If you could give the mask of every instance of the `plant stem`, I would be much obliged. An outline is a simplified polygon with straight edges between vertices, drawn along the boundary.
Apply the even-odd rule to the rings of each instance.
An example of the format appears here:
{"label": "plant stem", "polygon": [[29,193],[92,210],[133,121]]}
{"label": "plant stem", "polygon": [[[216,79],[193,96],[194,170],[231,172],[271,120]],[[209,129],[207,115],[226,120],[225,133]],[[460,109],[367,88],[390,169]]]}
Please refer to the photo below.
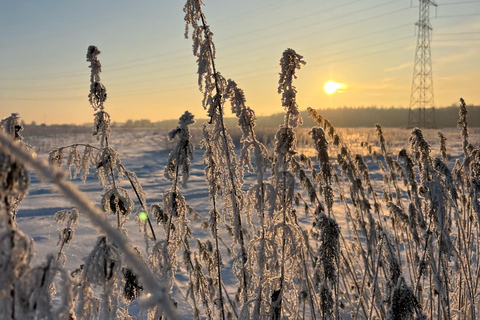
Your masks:
{"label": "plant stem", "polygon": [[[240,213],[237,201],[237,187],[235,181],[235,176],[232,170],[233,165],[228,149],[227,136],[223,116],[223,110],[221,104],[221,99],[215,99],[217,102],[217,108],[221,126],[222,138],[226,152],[225,153],[230,181],[232,190],[232,197],[231,195],[233,211],[235,219],[238,224],[239,234],[238,232],[241,253],[242,283],[243,289],[243,301],[245,304],[248,300],[248,291],[246,267],[245,265],[248,258],[246,250]],[[204,30],[205,38],[206,42],[207,40],[215,82],[216,94],[217,96],[221,97],[220,91],[213,53],[210,37],[207,31],[207,27],[203,12],[200,15]]]}
{"label": "plant stem", "polygon": [[222,290],[221,285],[222,287],[221,267],[220,264],[221,258],[219,249],[218,236],[218,223],[217,225],[218,219],[217,214],[215,196],[213,199],[214,220],[214,224],[213,228],[214,232],[215,244],[216,252],[215,252],[217,264],[217,271],[219,296],[220,310],[221,320],[225,320],[225,314],[223,297]]}
{"label": "plant stem", "polygon": [[129,181],[131,186],[135,193],[143,209],[147,215],[147,221],[149,225],[152,236],[155,242],[156,242],[157,238],[150,219],[148,212],[147,204],[143,202],[142,198],[141,198],[137,189],[130,175],[130,174],[122,164],[120,164],[120,166],[125,173]]}
{"label": "plant stem", "polygon": [[[180,154],[177,155],[175,171],[175,176],[173,185],[172,190],[172,195],[173,201],[176,201],[177,195],[177,188],[178,174],[179,168],[178,164],[180,156]],[[172,212],[169,217],[168,223],[167,226],[167,230],[166,241],[168,245],[170,237],[171,232],[171,228],[173,216],[173,212]],[[171,204],[175,206],[177,205]]]}

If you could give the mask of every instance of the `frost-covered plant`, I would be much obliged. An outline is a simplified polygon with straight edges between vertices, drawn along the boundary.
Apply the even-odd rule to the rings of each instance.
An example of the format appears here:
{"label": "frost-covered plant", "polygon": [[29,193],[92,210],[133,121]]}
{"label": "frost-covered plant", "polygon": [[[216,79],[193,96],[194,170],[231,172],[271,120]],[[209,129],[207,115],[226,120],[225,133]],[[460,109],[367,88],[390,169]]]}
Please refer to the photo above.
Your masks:
{"label": "frost-covered plant", "polygon": [[280,63],[281,69],[278,89],[278,93],[282,95],[281,102],[282,100],[282,105],[285,109],[286,113],[285,122],[285,127],[296,127],[303,123],[298,108],[296,100],[296,89],[292,81],[297,78],[295,74],[297,69],[299,69],[306,64],[302,56],[298,54],[292,49],[289,48],[284,51]]}
{"label": "frost-covered plant", "polygon": [[[205,124],[203,130],[204,138],[202,141],[202,146],[205,150],[204,156],[205,170],[205,178],[208,185],[209,194],[209,198],[212,204],[212,210],[210,211],[209,224],[210,229],[215,242],[214,252],[213,257],[209,258],[208,251],[203,250],[209,259],[203,259],[208,265],[208,269],[210,272],[212,280],[213,279],[215,291],[214,296],[217,301],[216,305],[219,310],[219,319],[226,320],[225,303],[222,287],[223,285],[221,272],[223,265],[221,254],[219,247],[219,223],[224,219],[218,210],[217,203],[220,184],[219,178],[220,178],[219,166],[216,164],[212,146],[212,139],[206,125]],[[203,286],[207,286],[206,282]],[[204,280],[200,278],[199,281]],[[204,257],[206,255],[200,255]]]}
{"label": "frost-covered plant", "polygon": [[463,143],[462,145],[465,157],[466,156],[468,156],[469,152],[469,148],[468,135],[469,137],[468,130],[468,125],[467,118],[468,112],[466,106],[465,100],[462,98],[460,98],[459,119],[457,123],[458,126],[461,130],[461,135],[463,139]]}
{"label": "frost-covered plant", "polygon": [[383,196],[391,202],[394,198],[393,192],[391,189],[390,184],[392,185],[395,192],[395,197],[397,205],[401,205],[400,196],[401,193],[398,185],[397,178],[397,169],[401,168],[398,164],[393,158],[391,154],[387,152],[386,142],[384,137],[382,128],[380,124],[375,124],[377,134],[381,149],[382,154],[384,158],[386,165],[386,169],[384,169],[384,173],[385,185],[389,188],[384,191],[385,195]]}
{"label": "frost-covered plant", "polygon": [[338,269],[340,258],[340,245],[339,240],[340,228],[335,220],[321,213],[316,218],[316,226],[320,231],[320,235],[319,239],[321,244],[318,250],[318,257],[315,277],[317,281],[318,290],[321,294],[322,308],[321,312],[324,318],[334,318],[333,316],[335,313],[335,318],[339,318],[338,303],[338,299],[335,304],[333,299],[332,288],[335,293],[335,297],[338,298]]}
{"label": "frost-covered plant", "polygon": [[[95,112],[94,119],[93,133],[101,143],[99,147],[88,144],[78,143],[58,148],[50,152],[49,161],[61,167],[65,159],[70,173],[70,178],[75,179],[79,174],[84,183],[88,177],[90,167],[94,167],[95,175],[103,188],[101,207],[106,214],[111,213],[116,216],[116,227],[127,235],[125,224],[130,214],[134,212],[135,205],[126,189],[119,186],[120,181],[126,177],[141,206],[137,212],[137,220],[143,229],[147,242],[152,239],[157,240],[148,215],[148,208],[144,192],[135,174],[124,167],[117,152],[111,147],[110,138],[111,131],[109,114],[105,110],[105,103],[107,96],[105,86],[101,83],[100,74],[102,70],[98,57],[100,50],[94,46],[89,46],[86,57],[91,69],[89,101]],[[120,265],[124,262],[120,258],[117,262],[119,272],[115,273],[117,277],[115,284],[103,283],[104,292],[109,292],[114,289],[117,294],[106,297],[96,297],[90,285],[101,285],[85,279],[85,274],[78,280],[76,293],[81,295],[78,299],[83,306],[78,308],[80,314],[91,314],[95,318],[96,302],[99,298],[104,307],[100,317],[107,316],[115,319],[119,314],[124,313],[123,309],[138,295],[137,275],[130,268]],[[63,253],[63,246],[71,242],[73,234],[72,222],[70,218],[66,226],[60,233],[58,258],[64,257],[61,263],[65,263],[66,257]],[[61,212],[56,215],[61,220],[66,219]],[[139,218],[140,213],[148,218],[143,220]],[[83,153],[78,149],[83,148]],[[122,308],[116,308],[121,304]]]}
{"label": "frost-covered plant", "polygon": [[186,183],[189,177],[189,170],[193,154],[194,148],[191,142],[191,134],[188,126],[195,123],[193,115],[190,112],[186,111],[179,119],[179,126],[175,129],[169,132],[168,136],[172,140],[178,136],[178,141],[171,153],[170,152],[165,169],[165,177],[171,181],[175,181],[176,185],[179,177],[179,169],[182,168],[182,179],[181,181],[184,188],[186,188]]}
{"label": "frost-covered plant", "polygon": [[[320,167],[320,171],[316,180],[321,190],[323,190],[324,206],[319,203],[315,214],[315,220],[314,225],[318,230],[318,239],[321,243],[319,248],[315,270],[316,290],[320,292],[321,308],[321,312],[323,319],[328,318],[339,317],[338,284],[338,269],[340,248],[339,239],[340,230],[333,216],[333,205],[334,199],[332,177],[332,173],[333,169],[330,163],[328,151],[328,142],[324,130],[318,127],[314,127],[310,133],[314,142],[317,153],[317,158]],[[332,290],[335,294],[335,301],[333,296]]]}
{"label": "frost-covered plant", "polygon": [[[0,318],[5,319],[17,319],[17,315],[24,313],[18,305],[20,281],[29,271],[34,254],[33,241],[22,232],[16,228],[3,222],[0,225],[0,271],[0,298]],[[4,222],[8,213],[2,205],[0,211],[1,218]]]}
{"label": "frost-covered plant", "polygon": [[[101,262],[104,268],[100,270],[93,265],[85,266],[92,271],[98,271],[98,273],[84,274],[86,280],[101,283],[103,279],[108,281],[110,276],[116,275],[115,271],[118,266],[117,253],[122,253],[126,265],[138,276],[139,282],[149,294],[142,297],[142,306],[147,309],[159,309],[171,319],[177,319],[165,289],[156,279],[140,257],[134,250],[120,231],[112,227],[97,208],[71,183],[67,181],[58,169],[32,157],[31,153],[25,151],[0,132],[0,150],[12,155],[21,162],[34,169],[39,176],[54,183],[63,194],[83,213],[88,217],[97,228],[105,233],[110,240],[112,244],[100,239],[97,246],[91,255],[97,263]],[[91,308],[87,308],[87,312],[92,315],[95,309],[93,297],[93,291],[87,288],[86,293]],[[21,252],[20,259],[14,258],[23,264],[31,260],[32,254],[22,254],[27,250],[16,250],[17,254]],[[107,299],[104,304],[109,309],[105,309],[106,316],[114,316],[111,308],[116,303]],[[21,265],[15,267],[17,273],[24,270]],[[0,310],[10,314],[11,308]],[[110,296],[110,299],[119,298]],[[13,255],[8,255],[10,259]]]}
{"label": "frost-covered plant", "polygon": [[[193,276],[194,264],[191,256],[189,240],[191,237],[191,232],[187,216],[187,207],[185,199],[178,186],[180,182],[185,189],[189,176],[194,147],[191,141],[191,135],[189,126],[194,123],[194,117],[190,112],[186,111],[179,119],[177,128],[170,131],[168,135],[171,140],[178,138],[174,148],[170,153],[164,171],[165,177],[172,182],[172,187],[166,190],[163,200],[163,210],[158,204],[152,205],[152,212],[157,219],[157,223],[162,224],[165,230],[165,240],[157,241],[150,255],[149,259],[151,264],[164,283],[168,284],[169,289],[172,290],[176,272],[178,265],[177,253],[183,246],[183,252],[182,256],[186,267],[189,272],[189,287],[193,289],[195,280]],[[199,311],[196,305],[196,292],[192,290],[191,294],[194,307],[195,318],[199,319]]]}
{"label": "frost-covered plant", "polygon": [[234,262],[233,269],[239,283],[237,297],[245,304],[249,299],[249,287],[250,277],[248,273],[246,264],[248,260],[246,235],[247,231],[243,226],[241,213],[244,207],[242,186],[243,182],[243,171],[237,162],[234,150],[234,145],[224,123],[224,95],[226,91],[227,82],[215,68],[215,48],[212,38],[212,34],[201,9],[202,1],[198,0],[188,0],[184,7],[186,27],[185,37],[188,37],[189,27],[192,26],[193,53],[197,58],[199,80],[198,82],[200,90],[204,93],[203,105],[206,110],[210,120],[208,129],[212,139],[212,153],[220,172],[220,192],[225,203],[225,211],[229,219],[229,230],[233,236],[232,246],[238,247]]}
{"label": "frost-covered plant", "polygon": [[[163,206],[155,205],[151,209],[166,231],[165,239],[158,241],[150,227],[155,246],[147,249],[150,267],[157,273],[152,275],[138,252],[78,194],[74,192],[58,172],[41,165],[0,135],[0,182],[0,252],[0,317],[5,318],[112,318],[131,319],[126,310],[129,301],[136,298],[141,290],[149,294],[140,299],[149,310],[148,318],[172,317],[169,294],[174,286],[180,249],[189,277],[187,297],[193,304],[194,318],[199,319],[203,310],[206,319],[287,319],[338,319],[342,317],[357,319],[426,319],[473,319],[477,318],[479,291],[480,152],[468,140],[467,112],[465,101],[461,99],[459,124],[464,158],[449,169],[445,136],[439,134],[441,158],[434,158],[421,129],[414,129],[409,140],[410,150],[402,150],[396,158],[389,154],[382,127],[376,126],[380,152],[365,144],[375,161],[353,154],[329,121],[312,110],[311,114],[322,128],[313,128],[311,133],[318,156],[319,168],[308,157],[296,155],[297,138],[295,129],[302,122],[296,101],[295,73],[304,63],[303,58],[290,48],[282,55],[279,90],[286,113],[285,120],[277,133],[273,161],[268,160],[266,148],[255,137],[255,114],[246,104],[244,93],[234,81],[225,79],[215,69],[215,46],[199,0],[188,0],[184,8],[187,37],[192,27],[193,51],[198,63],[198,84],[204,95],[203,104],[211,121],[204,127],[205,173],[212,209],[203,225],[210,229],[212,238],[197,241],[198,252],[190,248],[191,232],[185,215],[190,210],[178,186],[187,183],[192,152],[188,125],[193,123],[193,115],[186,112],[169,137],[179,139],[168,160],[164,175],[172,181],[172,188],[166,191]],[[52,255],[40,267],[31,267],[32,247],[29,239],[16,229],[14,221],[16,207],[26,191],[28,176],[18,157],[52,179],[108,235],[100,237],[85,264],[78,284],[72,292],[69,276]],[[123,176],[128,179],[141,205],[141,210],[148,214],[145,196],[134,173],[125,169],[110,142],[110,118],[104,107],[107,95],[100,78],[99,50],[92,45],[86,54],[92,70],[89,100],[95,111],[94,132],[100,141],[100,147],[78,144],[56,149],[50,155],[51,161],[61,165],[65,159],[72,179],[79,175],[85,180],[90,166],[94,168],[104,190],[102,208],[117,215],[117,228],[122,230],[127,215],[133,212],[134,205],[127,192],[117,184]],[[223,284],[224,263],[219,248],[221,227],[224,221],[231,236],[232,270],[238,279],[237,304],[231,301]],[[229,99],[242,133],[240,156],[236,155],[223,118],[225,104]],[[77,215],[72,209],[70,214],[59,212],[55,218],[65,224],[60,234],[58,257],[62,257],[64,248],[71,240]],[[308,215],[314,206],[314,227],[307,232],[300,227],[296,209],[301,200]],[[21,140],[18,116],[0,122],[0,127],[14,138]],[[62,287],[61,309],[52,308],[52,281],[59,274],[56,283]],[[335,220],[339,213],[334,205],[337,195],[345,211],[347,233],[342,231]],[[368,169],[375,164],[383,175],[383,184],[374,185]],[[245,168],[256,175],[256,181],[242,189]],[[330,160],[329,152],[333,147],[339,152]],[[77,314],[73,312],[73,292],[76,296]],[[16,152],[2,154],[7,147]],[[311,204],[302,199],[306,192]],[[165,284],[165,289],[158,285],[158,279]],[[273,170],[268,182],[268,167]]]}
{"label": "frost-covered plant", "polygon": [[[147,214],[146,222],[139,220],[143,225],[146,237],[156,239],[155,234],[148,215],[148,209],[144,192],[135,173],[128,170],[122,164],[118,154],[110,145],[109,140],[111,131],[110,124],[110,117],[105,110],[104,103],[107,97],[105,86],[101,83],[100,74],[102,70],[98,56],[100,52],[96,46],[89,46],[86,56],[91,68],[89,102],[95,112],[93,133],[100,141],[100,147],[81,143],[77,143],[52,150],[49,157],[50,162],[61,166],[65,158],[70,172],[70,178],[75,179],[80,173],[82,181],[86,181],[91,165],[95,170],[95,175],[104,189],[104,193],[102,197],[102,207],[106,213],[111,212],[117,216],[117,227],[122,229],[128,214],[133,213],[134,207],[132,199],[126,190],[118,186],[120,180],[127,178],[140,204],[139,213],[143,212]],[[84,148],[83,154],[78,150],[79,146]],[[148,222],[149,229],[146,228]]]}
{"label": "frost-covered plant", "polygon": [[214,60],[215,58],[215,46],[212,40],[213,33],[211,32],[210,27],[206,24],[206,20],[201,8],[204,3],[200,0],[187,0],[183,9],[185,13],[185,38],[189,38],[189,28],[191,27],[193,45],[192,47],[194,56],[197,58],[198,72],[198,84],[200,89],[204,94],[203,105],[210,117],[216,112],[218,97],[214,95],[221,95],[219,79],[220,75],[216,72]]}
{"label": "frost-covered plant", "polygon": [[3,118],[0,122],[0,129],[8,135],[12,137],[15,141],[21,141],[23,140],[23,136],[21,136],[21,131],[23,131],[23,127],[21,124],[21,119],[19,114],[17,113],[12,113],[9,117]]}
{"label": "frost-covered plant", "polygon": [[[105,110],[104,103],[107,97],[105,86],[101,83],[100,74],[102,70],[98,57],[100,50],[95,46],[89,46],[86,57],[91,69],[89,103],[95,111],[93,133],[100,141],[100,147],[79,143],[61,147],[51,151],[49,158],[51,162],[61,166],[64,159],[66,158],[66,163],[69,168],[71,178],[76,178],[80,173],[83,182],[85,182],[91,166],[95,168],[95,174],[104,189],[104,193],[102,197],[102,207],[106,213],[111,212],[117,216],[117,227],[122,228],[128,214],[133,213],[134,205],[127,191],[118,186],[117,177],[120,180],[126,177],[139,201],[141,206],[140,212],[145,212],[147,216],[146,222],[143,222],[146,236],[156,239],[155,234],[148,215],[148,210],[144,192],[135,174],[124,167],[116,151],[110,145],[109,140],[111,132],[110,123],[110,117]],[[84,147],[83,156],[77,148]],[[67,158],[65,156],[66,150],[69,150]],[[146,223],[150,226],[149,230],[146,229]]]}
{"label": "frost-covered plant", "polygon": [[[24,165],[8,152],[2,148],[0,151],[0,271],[0,312],[1,318],[8,319],[15,319],[19,311],[17,305],[19,292],[20,280],[28,271],[33,255],[33,242],[23,233],[18,228],[16,222],[17,209],[20,202],[27,194],[29,182],[29,175]],[[21,144],[22,137],[19,132],[23,129],[20,123],[20,118],[18,114],[13,114],[9,117],[5,118],[0,121],[0,132],[3,136],[7,136],[18,144]]]}
{"label": "frost-covered plant", "polygon": [[116,187],[105,192],[106,193],[102,196],[101,205],[103,210],[107,213],[111,212],[117,216],[117,228],[121,229],[125,221],[125,217],[133,211],[134,205],[126,190],[120,187]]}
{"label": "frost-covered plant", "polygon": [[[296,153],[296,140],[294,128],[302,122],[296,101],[296,91],[293,81],[296,77],[296,70],[301,68],[305,63],[302,56],[298,54],[291,48],[284,51],[280,62],[281,70],[278,89],[278,93],[282,95],[282,105],[285,110],[285,118],[283,124],[276,133],[275,154],[275,162],[272,173],[277,197],[277,211],[274,224],[275,235],[280,251],[280,261],[277,267],[278,272],[277,283],[272,290],[270,316],[274,319],[279,319],[283,316],[289,315],[289,311],[295,313],[298,307],[297,300],[299,290],[296,287],[295,282],[295,278],[303,273],[297,259],[303,260],[304,256],[303,249],[303,234],[297,223],[296,213],[294,207],[294,198],[295,178],[290,169],[293,157]],[[305,278],[301,280],[302,286]],[[303,274],[308,279],[309,275]]]}
{"label": "frost-covered plant", "polygon": [[63,250],[65,245],[69,245],[72,240],[74,236],[74,230],[78,223],[79,213],[76,208],[73,208],[69,210],[62,210],[55,213],[54,218],[57,223],[62,223],[65,227],[59,231],[59,238],[57,246],[60,246],[59,251],[57,255],[57,260],[61,259],[61,264],[64,265],[66,260],[66,256]]}
{"label": "frost-covered plant", "polygon": [[95,114],[93,132],[101,142],[101,146],[108,146],[108,140],[111,131],[110,126],[110,116],[104,110],[104,103],[107,98],[106,87],[101,83],[100,74],[102,70],[100,61],[98,59],[98,55],[102,52],[95,46],[88,46],[86,58],[88,63],[90,62],[91,73],[90,80],[90,87],[89,100],[90,104],[96,112]]}
{"label": "frost-covered plant", "polygon": [[[84,265],[80,284],[78,289],[77,314],[80,318],[85,317],[91,312],[97,309],[95,305],[99,305],[99,317],[102,319],[116,319],[119,306],[118,297],[122,296],[121,288],[123,287],[123,279],[122,268],[123,260],[120,251],[114,244],[109,242],[106,237],[100,236],[93,249],[87,258]],[[100,286],[103,290],[100,299],[92,298],[91,286]]]}
{"label": "frost-covered plant", "polygon": [[416,317],[416,313],[415,311],[419,308],[419,304],[411,288],[408,287],[405,280],[402,275],[398,280],[396,285],[393,290],[391,296],[389,303],[389,306],[386,319],[391,320],[408,320],[421,319],[421,317]]}
{"label": "frost-covered plant", "polygon": [[[312,132],[319,159],[321,172],[317,173],[312,169],[313,179],[324,194],[328,209],[328,202],[332,203],[333,199],[331,194],[335,188],[338,192],[347,216],[353,223],[353,242],[346,242],[344,237],[340,236],[344,267],[339,269],[339,276],[349,279],[351,286],[358,291],[359,301],[353,303],[352,298],[335,296],[337,317],[340,304],[349,303],[357,316],[361,309],[366,318],[372,311],[367,308],[367,301],[371,299],[374,310],[377,314],[382,314],[379,283],[375,278],[376,270],[380,265],[379,256],[377,251],[379,238],[377,230],[377,223],[372,214],[372,209],[381,220],[381,205],[376,196],[367,165],[362,156],[352,154],[346,143],[341,139],[336,129],[323,117],[314,110],[309,108],[309,114],[323,129],[317,128]],[[329,163],[326,135],[332,140],[331,146],[338,148],[337,163],[336,167],[340,172],[340,177]],[[327,302],[334,299],[331,294],[332,290],[326,290],[324,285],[321,291]],[[348,194],[344,193],[342,183],[341,177],[343,177],[349,192],[350,200],[348,200]],[[352,268],[362,270],[359,276],[349,272]],[[316,216],[324,211],[324,205],[320,204]],[[330,192],[324,189],[327,185],[331,186]],[[335,218],[335,213],[330,211],[331,218]],[[366,283],[374,284],[367,288]],[[370,293],[374,298],[367,298]],[[324,295],[330,294],[329,299]],[[322,306],[329,306],[328,302]],[[371,204],[373,200],[373,209]]]}
{"label": "frost-covered plant", "polygon": [[282,176],[288,169],[288,165],[289,161],[296,152],[295,142],[296,142],[294,129],[303,122],[298,110],[298,106],[296,102],[296,89],[293,85],[293,81],[296,77],[295,73],[297,69],[300,69],[305,63],[302,56],[298,54],[292,49],[287,49],[284,52],[280,61],[281,71],[278,89],[278,93],[282,95],[282,106],[284,107],[285,111],[284,123],[277,132],[276,137],[276,141],[275,152],[277,159],[275,166],[275,174],[278,176]]}
{"label": "frost-covered plant", "polygon": [[[246,106],[246,99],[243,90],[239,88],[234,80],[228,80],[225,97],[230,100],[232,113],[236,115],[238,119],[238,125],[242,132],[241,142],[240,163],[241,167],[247,167],[250,173],[256,173],[256,183],[252,184],[247,192],[246,203],[247,223],[252,224],[250,215],[253,210],[259,218],[260,229],[260,233],[257,232],[251,241],[249,247],[249,251],[257,253],[250,253],[249,265],[251,275],[250,290],[256,294],[255,302],[253,310],[248,306],[242,310],[242,316],[257,318],[267,313],[268,307],[265,303],[264,297],[268,295],[269,289],[265,283],[265,279],[271,278],[271,271],[276,259],[276,249],[272,242],[270,242],[272,226],[272,219],[275,208],[275,190],[272,184],[265,180],[265,176],[270,165],[266,148],[257,138],[254,131],[256,118],[254,112],[250,107]],[[267,255],[272,258],[266,259]]]}
{"label": "frost-covered plant", "polygon": [[[187,209],[184,196],[179,192],[178,183],[181,182],[183,187],[186,188],[190,170],[190,166],[193,155],[193,146],[191,142],[191,135],[189,126],[195,122],[193,115],[187,111],[179,118],[179,126],[175,129],[169,132],[169,138],[173,139],[178,136],[177,143],[174,148],[170,153],[164,171],[165,177],[172,182],[172,188],[167,190],[164,197],[164,209],[163,213],[169,218],[165,225],[166,233],[166,241],[170,244],[177,243],[176,247],[183,241],[187,231],[188,223],[186,216]],[[182,175],[180,175],[180,169],[182,169]]]}
{"label": "frost-covered plant", "polygon": [[[0,319],[70,319],[74,316],[73,307],[72,281],[67,271],[61,268],[52,256],[47,257],[47,261],[45,265],[33,267],[32,262],[34,251],[33,241],[20,231],[16,224],[15,217],[18,205],[27,193],[29,181],[29,175],[24,165],[16,156],[5,149],[5,143],[1,143],[0,158],[0,271]],[[0,122],[0,136],[9,137],[17,147],[30,152],[34,156],[31,152],[32,147],[22,142],[20,118],[18,114],[13,114]],[[53,280],[58,273],[61,279],[56,283],[61,287],[60,304],[54,308],[53,299],[56,295]]]}
{"label": "frost-covered plant", "polygon": [[[63,269],[53,255],[49,255],[45,263],[30,269],[24,274],[19,282],[18,299],[20,307],[16,316],[17,319],[74,319],[75,315],[74,308],[73,281],[67,270]],[[57,282],[60,295],[60,300],[55,308],[53,300],[56,294],[54,283],[54,279],[57,275],[61,276]]]}
{"label": "frost-covered plant", "polygon": [[[366,161],[361,155],[352,153],[346,142],[342,140],[339,134],[332,124],[310,107],[308,113],[320,125],[331,140],[331,145],[338,150],[336,167],[340,172],[339,176],[335,170],[331,170],[332,191],[335,188],[339,195],[347,216],[353,222],[353,243],[346,242],[344,237],[340,237],[342,244],[341,252],[343,253],[345,268],[339,269],[339,273],[343,277],[349,278],[354,288],[358,289],[359,300],[353,304],[351,299],[336,296],[337,306],[346,302],[350,303],[358,316],[360,308],[368,319],[368,314],[372,314],[372,310],[368,310],[367,301],[371,299],[374,310],[379,316],[383,313],[379,295],[380,285],[376,278],[376,270],[380,265],[380,258],[378,254],[378,248],[379,236],[376,224],[382,225],[382,207],[374,188]],[[316,174],[315,180],[321,191],[327,179],[322,179],[322,174]],[[347,271],[351,268],[362,270],[359,277]],[[324,154],[322,158],[327,159],[327,147],[322,147]],[[346,184],[349,193],[344,193],[342,183]],[[378,220],[374,219],[373,212],[378,216]],[[374,298],[367,298],[370,293]],[[374,284],[367,287],[367,283]],[[327,171],[328,166],[322,170]],[[319,147],[324,143],[317,147],[317,153]],[[322,163],[326,163],[324,159]]]}
{"label": "frost-covered plant", "polygon": [[420,182],[421,184],[419,192],[424,194],[428,192],[428,181],[430,181],[432,177],[432,166],[430,154],[431,148],[427,141],[424,138],[423,133],[420,128],[416,128],[412,130],[411,135],[409,139],[410,144],[410,148],[412,152],[417,163],[420,174]]}
{"label": "frost-covered plant", "polygon": [[399,153],[397,158],[399,163],[403,164],[403,174],[404,184],[407,189],[407,193],[410,200],[409,211],[410,216],[409,219],[412,232],[413,235],[417,234],[417,230],[416,225],[417,225],[424,229],[426,228],[426,223],[424,219],[423,208],[419,194],[418,184],[417,179],[415,173],[415,168],[414,161],[404,148]]}
{"label": "frost-covered plant", "polygon": [[[0,217],[0,226],[5,225],[5,224],[11,226],[8,228],[16,228],[16,223],[15,219],[19,204],[26,194],[27,194],[29,182],[29,176],[27,171],[23,165],[14,159],[15,158],[8,154],[0,151],[0,209],[5,211],[6,215],[2,214]],[[13,139],[27,148],[31,148],[30,146],[22,142],[23,138],[20,133],[23,129],[23,128],[19,114],[13,113],[12,115],[0,121],[0,130],[4,132]]]}
{"label": "frost-covered plant", "polygon": [[447,154],[446,143],[447,139],[443,133],[439,132],[438,131],[438,135],[440,140],[440,150],[442,158],[443,161],[446,162],[448,161]]}
{"label": "frost-covered plant", "polygon": [[317,159],[319,162],[320,169],[320,173],[317,180],[322,183],[321,188],[323,190],[323,194],[326,207],[326,211],[328,216],[332,216],[333,202],[332,173],[332,169],[329,158],[328,149],[329,142],[326,139],[325,133],[322,128],[314,127],[310,132],[313,141],[317,152]]}

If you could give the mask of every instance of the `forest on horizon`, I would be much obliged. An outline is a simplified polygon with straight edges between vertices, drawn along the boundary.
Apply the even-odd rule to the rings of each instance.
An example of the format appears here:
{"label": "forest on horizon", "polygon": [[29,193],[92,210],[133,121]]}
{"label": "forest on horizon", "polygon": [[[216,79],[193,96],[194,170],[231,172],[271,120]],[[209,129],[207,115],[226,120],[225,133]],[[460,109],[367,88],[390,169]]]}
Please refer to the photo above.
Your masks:
{"label": "forest on horizon", "polygon": [[[391,127],[398,128],[407,127],[409,108],[403,108],[352,107],[342,107],[340,108],[316,109],[322,116],[329,120],[331,124],[337,127],[374,127],[377,123],[382,125],[382,127]],[[458,119],[458,106],[453,105],[448,107],[435,108],[435,118],[436,128],[441,128],[456,127]],[[129,120],[125,123],[115,122],[111,126],[126,127],[153,127],[167,129],[176,128],[178,120],[176,119],[153,122],[148,119],[141,119],[139,120]],[[257,128],[276,128],[283,123],[283,113],[278,113],[268,116],[257,116]],[[469,127],[480,127],[480,106],[475,106],[471,105],[467,107],[469,115]],[[314,126],[314,121],[309,117],[307,110],[301,111],[304,127],[310,127]],[[237,126],[237,118],[228,115],[225,119],[227,127],[233,128]],[[209,120],[202,115],[195,115],[197,120],[193,127],[197,126],[201,127],[204,122]],[[88,127],[92,124],[84,124]]]}

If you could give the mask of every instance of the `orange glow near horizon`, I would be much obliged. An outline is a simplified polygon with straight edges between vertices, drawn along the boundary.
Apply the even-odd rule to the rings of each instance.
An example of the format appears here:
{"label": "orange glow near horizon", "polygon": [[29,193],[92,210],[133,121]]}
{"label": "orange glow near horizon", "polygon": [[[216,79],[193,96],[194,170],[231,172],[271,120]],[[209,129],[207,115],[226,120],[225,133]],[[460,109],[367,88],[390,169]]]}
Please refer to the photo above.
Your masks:
{"label": "orange glow near horizon", "polygon": [[[176,1],[63,1],[59,6],[47,1],[2,1],[0,7],[0,24],[6,36],[1,37],[0,72],[0,119],[17,112],[26,124],[92,124],[94,112],[89,102],[91,68],[85,58],[87,47],[95,44],[102,53],[98,57],[102,66],[101,81],[107,89],[108,98],[105,103],[105,111],[109,113],[112,123],[147,119],[153,122],[178,119],[187,109],[198,119],[209,119],[202,103],[205,95],[199,90],[197,57],[192,54],[192,37],[184,38],[183,4]],[[350,1],[338,7],[333,1],[275,1],[275,10],[271,10],[273,1],[204,1],[207,19],[214,35],[212,41],[216,46],[216,70],[226,78],[234,80],[244,92],[248,104],[258,116],[268,116],[282,112],[278,87],[280,67],[279,62],[288,46],[304,58],[306,65],[295,71],[295,85],[299,110],[346,107],[410,108],[416,38],[410,29],[418,17],[418,9],[406,6],[400,10],[396,1]],[[480,33],[479,17],[467,16],[480,10],[480,1],[462,1],[466,4],[439,7],[439,13],[453,17],[431,21],[436,34],[431,44],[435,103],[436,109],[458,103],[458,96],[464,97],[469,105],[480,105],[480,63],[478,57],[480,41],[472,41],[473,34]],[[381,5],[384,14],[371,13]],[[235,117],[227,106],[224,116]],[[89,10],[91,4],[98,10]],[[453,4],[460,1],[445,1]],[[382,32],[371,32],[380,28]]]}

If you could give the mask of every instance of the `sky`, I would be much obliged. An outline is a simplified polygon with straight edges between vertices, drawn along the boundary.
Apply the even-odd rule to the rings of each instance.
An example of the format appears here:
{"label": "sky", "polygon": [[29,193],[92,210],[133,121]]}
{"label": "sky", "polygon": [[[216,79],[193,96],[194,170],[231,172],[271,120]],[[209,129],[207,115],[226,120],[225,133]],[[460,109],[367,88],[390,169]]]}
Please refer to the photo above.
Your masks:
{"label": "sky", "polygon": [[[53,124],[67,123],[80,124],[92,122],[94,112],[88,102],[90,70],[85,55],[89,45],[95,45],[101,50],[102,80],[107,90],[106,110],[116,122],[143,119],[154,121],[179,118],[187,109],[198,118],[205,118],[206,113],[201,104],[202,95],[198,89],[195,58],[192,54],[192,41],[184,38],[184,1],[160,0],[88,0],[76,1],[54,0],[0,0],[0,119],[17,111],[25,122]],[[280,96],[277,92],[280,56],[286,48],[293,48],[308,63],[296,74],[297,100],[301,110],[311,107],[317,109],[370,106],[385,107],[409,107],[415,49],[417,40],[415,23],[418,19],[418,0],[241,0],[205,0],[203,9],[212,32],[217,51],[216,64],[223,77],[233,79],[245,92],[248,104],[259,116],[282,112]],[[480,104],[480,1],[437,0],[438,7],[430,9],[430,21],[433,28],[431,46],[435,107],[451,106],[463,97],[468,104]],[[345,86],[330,96],[322,89],[329,80]]]}

